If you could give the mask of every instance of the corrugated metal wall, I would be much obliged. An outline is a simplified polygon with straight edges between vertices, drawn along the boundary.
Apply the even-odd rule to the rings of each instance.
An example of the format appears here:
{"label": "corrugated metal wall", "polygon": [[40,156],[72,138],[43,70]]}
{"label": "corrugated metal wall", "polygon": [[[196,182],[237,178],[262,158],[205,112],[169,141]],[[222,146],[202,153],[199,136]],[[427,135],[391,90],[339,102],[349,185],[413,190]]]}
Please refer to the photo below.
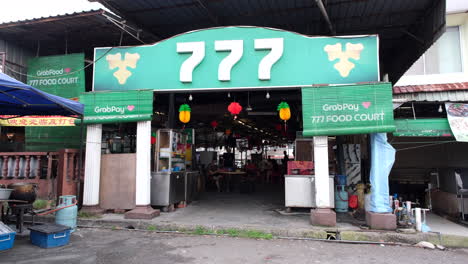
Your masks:
{"label": "corrugated metal wall", "polygon": [[23,82],[26,82],[27,64],[28,59],[33,56],[33,52],[25,50],[3,39],[0,39],[0,52],[6,52],[6,66],[4,70],[5,73]]}

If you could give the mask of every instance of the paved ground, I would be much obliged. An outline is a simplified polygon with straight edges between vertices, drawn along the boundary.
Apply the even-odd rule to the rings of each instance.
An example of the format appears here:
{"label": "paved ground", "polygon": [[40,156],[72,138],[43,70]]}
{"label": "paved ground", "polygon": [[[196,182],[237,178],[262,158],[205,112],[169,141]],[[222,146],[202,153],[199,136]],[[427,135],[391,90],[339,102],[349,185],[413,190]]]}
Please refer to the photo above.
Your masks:
{"label": "paved ground", "polygon": [[468,238],[468,227],[455,223],[439,216],[431,213],[429,213],[428,215],[427,213],[427,218],[426,222],[433,232],[438,232],[442,234],[453,235],[463,236],[467,236]]}
{"label": "paved ground", "polygon": [[138,263],[201,263],[205,264],[214,263],[246,264],[251,263],[345,263],[349,264],[376,263],[394,263],[403,264],[434,263],[467,264],[468,250],[464,249],[444,251],[406,247],[371,245],[354,245],[323,242],[290,240],[259,240],[239,238],[183,235],[121,230],[80,229],[72,235],[71,243],[64,247],[48,249],[41,249],[30,244],[27,236],[18,238],[13,249],[6,251],[0,252],[0,263],[38,264],[87,263],[123,263],[127,264]]}
{"label": "paved ground", "polygon": [[[284,214],[284,191],[280,189],[275,190],[269,189],[261,189],[252,194],[226,193],[207,192],[202,195],[199,200],[192,202],[185,208],[178,209],[174,212],[168,213],[161,213],[161,216],[148,220],[148,224],[156,225],[165,224],[170,225],[185,226],[202,225],[206,227],[228,227],[248,229],[273,230],[279,229],[286,230],[300,230],[323,229],[323,228],[311,226],[309,220],[309,210],[305,209],[295,209],[293,214]],[[468,236],[468,227],[463,226],[452,222],[434,214],[428,214],[427,219],[428,226],[435,232],[450,235]],[[358,221],[351,221],[352,217],[345,213],[338,213],[337,218],[338,222],[336,228],[327,228],[333,230],[359,231],[360,229]],[[105,214],[101,220],[122,221],[132,221],[124,220],[123,214]]]}
{"label": "paved ground", "polygon": [[[276,212],[279,210],[284,210],[284,190],[280,189],[276,190],[259,188],[255,193],[251,194],[207,192],[202,195],[198,200],[191,203],[185,208],[179,209],[171,213],[163,213],[159,216],[149,221],[153,224],[172,224],[181,226],[188,225],[218,226],[227,227],[258,229],[273,229],[278,228],[294,230],[307,229],[313,228],[309,222],[309,214],[310,210],[305,209],[301,210],[296,210],[296,214],[286,215]],[[354,230],[359,230],[359,227],[346,223],[341,222],[337,224],[337,229]],[[101,219],[106,220],[124,220],[123,214],[107,214]]]}

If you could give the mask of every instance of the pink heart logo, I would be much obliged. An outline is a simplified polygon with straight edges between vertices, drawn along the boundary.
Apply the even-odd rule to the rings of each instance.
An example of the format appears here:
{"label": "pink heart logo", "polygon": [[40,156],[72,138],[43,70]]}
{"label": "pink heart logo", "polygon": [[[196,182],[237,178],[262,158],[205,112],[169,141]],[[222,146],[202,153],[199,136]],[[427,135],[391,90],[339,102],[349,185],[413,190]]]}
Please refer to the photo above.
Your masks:
{"label": "pink heart logo", "polygon": [[128,105],[127,108],[129,111],[133,111],[135,107],[134,105]]}
{"label": "pink heart logo", "polygon": [[71,70],[71,68],[66,68],[63,70],[67,73],[69,73]]}
{"label": "pink heart logo", "polygon": [[362,102],[362,105],[365,106],[363,107],[367,109],[371,106],[371,102]]}

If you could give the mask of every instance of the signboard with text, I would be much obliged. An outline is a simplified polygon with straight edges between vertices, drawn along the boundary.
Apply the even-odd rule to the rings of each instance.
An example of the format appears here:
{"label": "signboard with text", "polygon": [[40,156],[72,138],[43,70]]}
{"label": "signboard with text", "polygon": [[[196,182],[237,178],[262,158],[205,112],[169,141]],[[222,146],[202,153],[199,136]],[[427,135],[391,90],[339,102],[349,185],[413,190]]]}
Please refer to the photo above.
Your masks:
{"label": "signboard with text", "polygon": [[457,141],[464,142],[468,142],[468,104],[458,103],[445,103],[445,106],[447,114],[447,118],[452,132]]}
{"label": "signboard with text", "polygon": [[75,126],[75,117],[51,116],[30,116],[18,117],[1,115],[0,118],[0,126],[18,126],[31,127],[41,126],[39,127],[48,126],[54,127],[59,126]]}
{"label": "signboard with text", "polygon": [[347,84],[361,82],[379,81],[378,37],[376,35],[336,37],[311,37],[292,32],[276,29],[245,26],[241,27],[222,27],[193,31],[176,36],[151,45],[129,47],[95,48],[93,91],[121,91],[142,89],[161,90],[204,90],[238,88],[302,87],[317,84]]}
{"label": "signboard with text", "polygon": [[151,120],[153,108],[153,91],[149,90],[144,91],[117,92],[101,93],[86,93],[80,96],[80,101],[85,105],[84,112],[84,123],[108,123],[133,122]]}
{"label": "signboard with text", "polygon": [[422,119],[395,119],[396,130],[393,134],[394,136],[409,137],[452,137],[453,135],[447,118],[424,118]]}
{"label": "signboard with text", "polygon": [[347,86],[329,86],[302,88],[303,132],[303,136],[328,136],[358,134],[376,133],[381,132],[391,132],[395,130],[393,114],[392,95],[392,87],[390,83],[377,83],[375,84],[349,85]]}
{"label": "signboard with text", "polygon": [[62,55],[41,57],[33,58],[28,61],[28,75],[27,84],[46,92],[66,98],[71,98],[78,97],[81,93],[85,92],[85,76],[83,68],[84,66],[84,53],[78,53],[76,54]]}

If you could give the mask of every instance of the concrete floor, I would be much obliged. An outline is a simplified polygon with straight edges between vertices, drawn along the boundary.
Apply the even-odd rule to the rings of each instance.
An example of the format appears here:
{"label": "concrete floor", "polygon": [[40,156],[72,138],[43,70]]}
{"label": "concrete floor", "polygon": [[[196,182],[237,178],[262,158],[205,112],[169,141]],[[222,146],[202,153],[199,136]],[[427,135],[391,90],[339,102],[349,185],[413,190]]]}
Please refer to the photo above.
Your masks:
{"label": "concrete floor", "polygon": [[298,240],[260,240],[241,238],[164,234],[148,232],[121,230],[81,229],[73,233],[69,244],[59,248],[42,249],[31,244],[28,236],[18,236],[13,249],[0,252],[0,263],[5,264],[37,264],[114,263],[134,264],[139,263],[189,263],[200,264],[223,263],[236,264],[259,263],[293,263],[297,264],[308,263],[344,263],[351,264],[374,263],[382,264],[387,263],[413,264],[434,263],[467,264],[468,252],[465,248],[443,251],[408,247],[372,245],[358,245]]}
{"label": "concrete floor", "polygon": [[[191,203],[185,208],[181,208],[169,213],[161,213],[160,216],[148,221],[153,224],[163,224],[179,226],[201,226],[217,228],[235,228],[269,230],[301,230],[322,229],[324,228],[311,226],[309,222],[309,210],[305,209],[295,209],[292,214],[284,214],[284,192],[279,188],[274,189],[270,188],[263,188],[252,194],[243,194],[236,192],[229,193],[205,192],[198,200]],[[427,223],[431,231],[449,235],[468,236],[468,227],[454,223],[437,215],[429,213],[427,216]],[[328,228],[331,229],[353,231],[361,230],[357,221],[352,222],[352,218],[347,214],[337,214],[337,224],[336,228]],[[123,214],[105,214],[101,220],[112,220],[119,221],[124,219]]]}
{"label": "concrete floor", "polygon": [[455,223],[435,214],[431,213],[430,213],[425,217],[427,217],[426,224],[430,227],[432,232],[438,232],[442,234],[453,235],[464,236],[468,237],[468,227],[466,226]]}
{"label": "concrete floor", "polygon": [[[279,213],[280,209],[284,211],[284,192],[280,189],[263,188],[252,194],[242,194],[238,192],[227,193],[225,192],[205,192],[198,200],[191,203],[185,208],[178,209],[174,212],[168,213],[164,213],[150,221],[154,223],[162,223],[178,225],[200,225],[214,227],[226,227],[256,229],[273,229],[278,228],[295,230],[315,228],[309,224],[309,214],[310,210],[305,209],[299,210],[294,210],[292,214]],[[359,230],[359,227],[349,223],[339,222],[336,229],[345,230]],[[123,220],[123,215],[119,214],[105,214],[103,220]]]}

